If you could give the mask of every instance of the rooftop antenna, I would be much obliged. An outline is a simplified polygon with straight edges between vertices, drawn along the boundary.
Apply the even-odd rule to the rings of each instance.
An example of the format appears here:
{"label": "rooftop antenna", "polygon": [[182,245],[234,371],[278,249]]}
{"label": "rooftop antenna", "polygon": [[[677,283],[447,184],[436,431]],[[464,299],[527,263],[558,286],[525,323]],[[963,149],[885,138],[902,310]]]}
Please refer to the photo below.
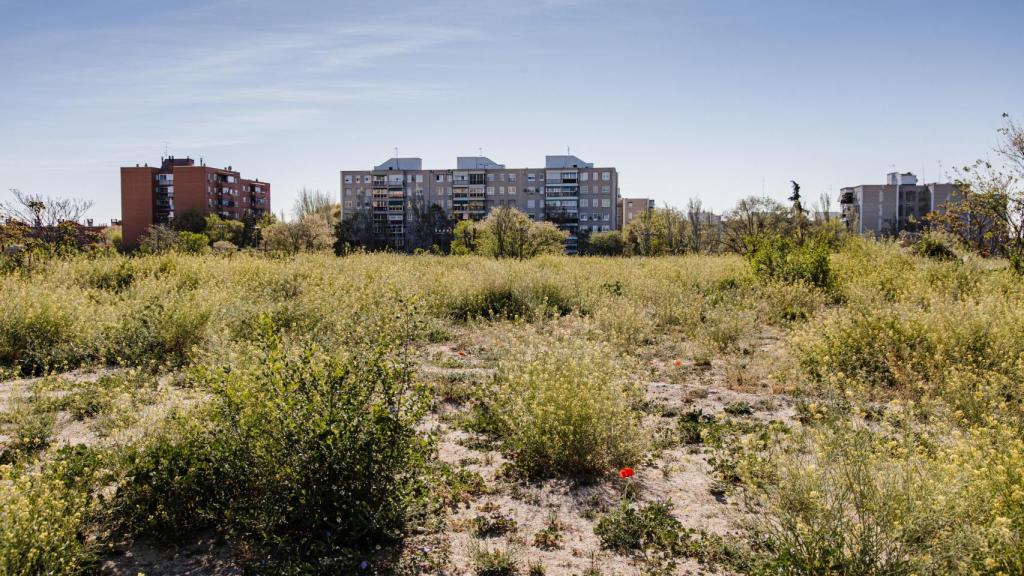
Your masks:
{"label": "rooftop antenna", "polygon": [[166,141],[164,141],[164,157],[168,157],[169,156],[168,151],[168,144],[170,144]]}
{"label": "rooftop antenna", "polygon": [[394,156],[397,161],[398,158],[398,147],[395,147],[394,150]]}
{"label": "rooftop antenna", "polygon": [[482,161],[481,159],[482,157],[482,147],[478,147],[478,156],[476,162],[476,167],[479,168]]}

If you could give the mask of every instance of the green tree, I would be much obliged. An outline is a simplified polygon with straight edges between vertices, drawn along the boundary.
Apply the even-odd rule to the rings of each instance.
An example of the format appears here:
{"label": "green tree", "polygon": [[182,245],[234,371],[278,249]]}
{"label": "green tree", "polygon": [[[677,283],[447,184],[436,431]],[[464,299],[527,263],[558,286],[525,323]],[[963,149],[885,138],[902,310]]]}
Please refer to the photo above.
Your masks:
{"label": "green tree", "polygon": [[477,249],[479,229],[476,223],[470,220],[460,220],[454,227],[450,253],[454,255],[465,255],[474,253]]}
{"label": "green tree", "polygon": [[215,214],[211,214],[205,217],[205,225],[204,232],[211,242],[226,241],[236,245],[242,242],[245,230],[245,224],[241,221],[236,220],[224,219]]}
{"label": "green tree", "polygon": [[620,256],[624,254],[625,250],[625,241],[623,235],[620,231],[607,231],[603,232],[594,232],[589,235],[585,248],[585,253],[593,255]]}

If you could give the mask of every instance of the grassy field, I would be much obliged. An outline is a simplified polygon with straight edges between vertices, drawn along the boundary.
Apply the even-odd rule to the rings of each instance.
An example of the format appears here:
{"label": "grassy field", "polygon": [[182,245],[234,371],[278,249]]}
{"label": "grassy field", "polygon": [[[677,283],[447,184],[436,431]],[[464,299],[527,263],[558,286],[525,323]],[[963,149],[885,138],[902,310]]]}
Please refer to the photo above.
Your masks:
{"label": "grassy field", "polygon": [[853,239],[831,254],[810,285],[797,274],[771,275],[737,255],[634,259],[546,256],[524,261],[463,257],[376,255],[308,255],[285,259],[250,256],[77,257],[0,278],[0,574],[173,574],[312,573],[529,575],[750,574],[1022,574],[1024,566],[1024,283],[1001,262],[975,258],[929,259],[893,244]]}

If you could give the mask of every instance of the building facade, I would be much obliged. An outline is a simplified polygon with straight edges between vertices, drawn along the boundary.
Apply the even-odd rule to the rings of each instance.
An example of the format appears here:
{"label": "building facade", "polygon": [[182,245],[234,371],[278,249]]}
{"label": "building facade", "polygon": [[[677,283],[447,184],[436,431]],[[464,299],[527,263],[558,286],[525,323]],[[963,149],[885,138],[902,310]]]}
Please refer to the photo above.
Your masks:
{"label": "building facade", "polygon": [[121,168],[122,240],[125,246],[133,248],[138,246],[140,237],[150,226],[169,223],[175,216],[194,211],[203,215],[216,214],[226,219],[241,220],[256,220],[271,211],[270,183],[244,179],[229,166],[222,169],[207,166],[201,162],[198,166],[192,158],[163,158],[160,167],[138,166]]}
{"label": "building facade", "polygon": [[341,170],[341,218],[363,217],[371,222],[373,235],[376,240],[395,249],[407,249],[411,229],[419,215],[436,205],[452,220],[481,220],[495,207],[506,206],[515,207],[536,221],[550,221],[570,234],[565,248],[570,254],[576,251],[581,233],[617,229],[618,174],[614,167],[601,168],[570,156],[547,156],[544,168],[508,168],[485,157],[458,157],[455,169],[423,169],[420,158],[393,158],[371,170]]}
{"label": "building facade", "polygon": [[617,213],[617,223],[616,228],[620,230],[624,229],[631,221],[638,217],[647,210],[651,210],[655,208],[655,202],[653,199],[641,198],[619,198]]}
{"label": "building facade", "polygon": [[917,177],[912,173],[900,173],[894,172],[887,175],[887,182],[883,185],[862,185],[840,189],[840,218],[849,230],[859,233],[869,233],[876,236],[895,235],[902,231],[917,229],[928,213],[942,212],[945,203],[956,200],[956,185],[947,183],[918,184]]}

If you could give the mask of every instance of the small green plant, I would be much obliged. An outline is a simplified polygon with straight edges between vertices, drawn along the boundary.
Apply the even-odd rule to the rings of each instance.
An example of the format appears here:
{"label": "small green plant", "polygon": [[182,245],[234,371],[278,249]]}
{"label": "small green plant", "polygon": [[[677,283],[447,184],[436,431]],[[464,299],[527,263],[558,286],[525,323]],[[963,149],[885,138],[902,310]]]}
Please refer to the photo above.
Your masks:
{"label": "small green plant", "polygon": [[742,401],[738,401],[729,404],[724,407],[724,413],[734,416],[748,416],[754,414],[754,409],[749,403]]}
{"label": "small green plant", "polygon": [[534,535],[533,542],[534,546],[543,550],[550,550],[561,549],[563,542],[563,534],[564,527],[554,510],[548,516],[545,526]]}
{"label": "small green plant", "polygon": [[486,514],[480,514],[474,517],[470,521],[470,527],[472,535],[478,538],[489,538],[498,536],[502,536],[515,531],[517,527],[517,523],[511,515],[507,514],[503,514],[497,511]]}
{"label": "small green plant", "polygon": [[509,547],[500,547],[490,548],[478,542],[474,541],[471,545],[470,552],[470,558],[475,576],[514,576],[519,574],[519,563],[515,551]]}
{"label": "small green plant", "polygon": [[88,502],[88,495],[84,492],[69,488],[61,481],[40,473],[20,473],[0,467],[0,574],[9,575],[53,574],[73,574],[86,573],[93,565],[96,556],[94,547],[82,538]]}
{"label": "small green plant", "polygon": [[637,390],[623,378],[612,351],[606,348],[570,341],[551,341],[546,346],[529,351],[524,360],[507,361],[500,367],[497,379],[497,392],[489,401],[487,412],[495,419],[496,428],[506,450],[512,455],[515,468],[525,476],[535,478],[564,476],[583,480],[607,473],[635,460],[640,452],[639,412],[632,407],[638,396]]}
{"label": "small green plant", "polygon": [[641,551],[682,552],[690,534],[671,513],[673,506],[670,501],[649,503],[645,505],[635,506],[624,501],[619,507],[600,518],[594,530],[600,541],[602,548],[622,554]]}
{"label": "small green plant", "polygon": [[813,239],[808,239],[802,244],[798,244],[788,237],[771,234],[752,236],[745,239],[746,256],[755,275],[764,280],[776,280],[784,282],[804,282],[826,290],[832,286],[833,278],[829,257],[829,247],[823,242]]}

